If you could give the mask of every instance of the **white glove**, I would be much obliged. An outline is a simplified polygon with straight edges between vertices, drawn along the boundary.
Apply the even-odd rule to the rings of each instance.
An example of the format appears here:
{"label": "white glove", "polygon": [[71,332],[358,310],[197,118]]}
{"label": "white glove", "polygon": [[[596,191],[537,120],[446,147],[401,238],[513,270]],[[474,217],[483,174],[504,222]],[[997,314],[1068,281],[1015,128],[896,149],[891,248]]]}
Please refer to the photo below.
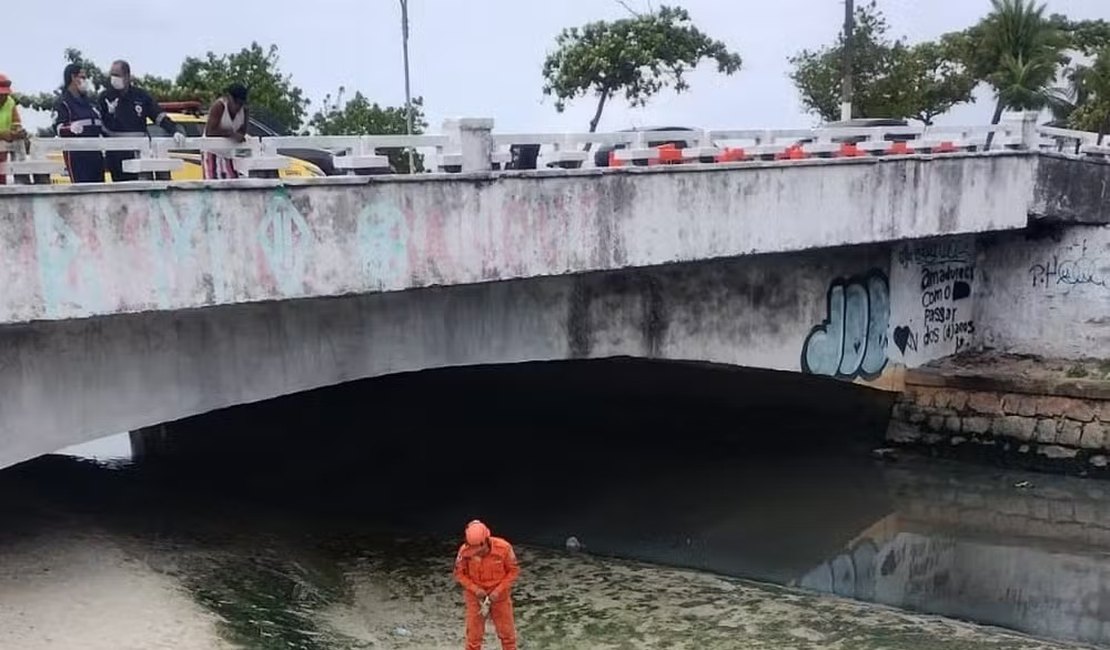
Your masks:
{"label": "white glove", "polygon": [[488,596],[480,603],[480,613],[483,618],[487,617],[489,614],[491,603],[490,599]]}
{"label": "white glove", "polygon": [[172,136],[174,141],[177,146],[181,147],[185,145],[186,141],[186,136],[182,131],[177,131]]}
{"label": "white glove", "polygon": [[79,123],[75,123],[70,125],[69,129],[71,133],[75,135],[79,135],[83,133],[83,125]]}

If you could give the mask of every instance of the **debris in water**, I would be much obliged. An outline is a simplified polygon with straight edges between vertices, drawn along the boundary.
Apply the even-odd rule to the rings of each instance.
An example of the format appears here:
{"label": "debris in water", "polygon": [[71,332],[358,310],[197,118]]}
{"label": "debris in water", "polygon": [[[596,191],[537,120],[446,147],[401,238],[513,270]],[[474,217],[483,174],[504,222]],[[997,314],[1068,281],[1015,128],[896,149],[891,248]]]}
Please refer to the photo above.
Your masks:
{"label": "debris in water", "polygon": [[1029,481],[1021,481],[1014,484],[1014,487],[1020,489],[1025,489],[1032,488],[1033,484]]}
{"label": "debris in water", "polygon": [[582,550],[583,546],[575,536],[569,536],[565,542],[566,550],[570,552],[577,552]]}
{"label": "debris in water", "polygon": [[897,460],[897,454],[895,448],[878,448],[872,450],[872,455],[877,458],[883,460]]}
{"label": "debris in water", "polygon": [[393,632],[395,636],[406,637],[411,635],[410,631],[403,627],[396,627]]}

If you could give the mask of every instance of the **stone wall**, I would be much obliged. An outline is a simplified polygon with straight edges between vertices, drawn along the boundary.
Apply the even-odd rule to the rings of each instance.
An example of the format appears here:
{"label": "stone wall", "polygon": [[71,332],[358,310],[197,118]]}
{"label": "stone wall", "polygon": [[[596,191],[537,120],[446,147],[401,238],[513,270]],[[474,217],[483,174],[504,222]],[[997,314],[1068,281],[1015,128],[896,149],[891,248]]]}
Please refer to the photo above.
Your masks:
{"label": "stone wall", "polygon": [[927,445],[961,454],[967,451],[1022,456],[1074,465],[1084,463],[1095,469],[1107,468],[1110,451],[1110,382],[1091,381],[1039,382],[971,376],[946,376],[940,372],[920,370],[906,373],[906,389],[893,407],[888,439],[894,443]]}

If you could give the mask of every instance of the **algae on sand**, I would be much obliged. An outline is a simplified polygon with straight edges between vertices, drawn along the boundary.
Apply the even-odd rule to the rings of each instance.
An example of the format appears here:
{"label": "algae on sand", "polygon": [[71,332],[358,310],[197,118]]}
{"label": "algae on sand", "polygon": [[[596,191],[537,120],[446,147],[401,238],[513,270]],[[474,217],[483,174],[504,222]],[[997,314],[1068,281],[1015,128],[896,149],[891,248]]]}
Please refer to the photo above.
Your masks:
{"label": "algae on sand", "polygon": [[[520,548],[522,575],[514,597],[522,650],[624,650],[666,648],[889,650],[928,648],[939,650],[1057,650],[1076,646],[1033,639],[1002,630],[691,571],[532,548]],[[285,558],[282,562],[256,557],[213,564],[203,580],[188,579],[198,600],[224,618],[227,639],[245,649],[300,648],[307,650],[378,648],[456,649],[462,645],[462,601],[451,575],[454,547],[432,542],[347,539],[340,545],[326,543],[313,551],[313,560]],[[491,628],[487,632],[488,647],[498,647]]]}

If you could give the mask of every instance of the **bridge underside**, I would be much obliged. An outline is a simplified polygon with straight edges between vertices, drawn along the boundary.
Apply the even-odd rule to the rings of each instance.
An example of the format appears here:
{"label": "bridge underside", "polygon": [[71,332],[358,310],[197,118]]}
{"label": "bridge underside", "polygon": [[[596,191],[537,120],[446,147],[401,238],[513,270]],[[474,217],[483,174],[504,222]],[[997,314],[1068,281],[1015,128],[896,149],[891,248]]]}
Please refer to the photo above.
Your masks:
{"label": "bridge underside", "polygon": [[[897,391],[900,371],[983,344],[1006,351],[1069,358],[1085,357],[1110,345],[1105,315],[1110,312],[1110,227],[1073,225],[1033,239],[1019,234],[944,239],[748,257],[641,269],[332,298],[281,301],[5,326],[0,335],[0,467],[106,435],[174,421],[215,410],[367,378],[435,368],[620,357],[698,362],[818,375]],[[1053,323],[1070,322],[1066,331]]]}
{"label": "bridge underside", "polygon": [[573,359],[625,357],[698,361],[797,372],[803,343],[811,329],[825,318],[824,295],[831,278],[849,276],[877,265],[884,269],[890,254],[878,248],[846,256],[827,253],[674,266],[649,270],[551,278],[351,297],[277,302],[11,326],[0,329],[0,395],[0,467],[96,437],[175,420],[213,410],[365,378],[433,368]]}

